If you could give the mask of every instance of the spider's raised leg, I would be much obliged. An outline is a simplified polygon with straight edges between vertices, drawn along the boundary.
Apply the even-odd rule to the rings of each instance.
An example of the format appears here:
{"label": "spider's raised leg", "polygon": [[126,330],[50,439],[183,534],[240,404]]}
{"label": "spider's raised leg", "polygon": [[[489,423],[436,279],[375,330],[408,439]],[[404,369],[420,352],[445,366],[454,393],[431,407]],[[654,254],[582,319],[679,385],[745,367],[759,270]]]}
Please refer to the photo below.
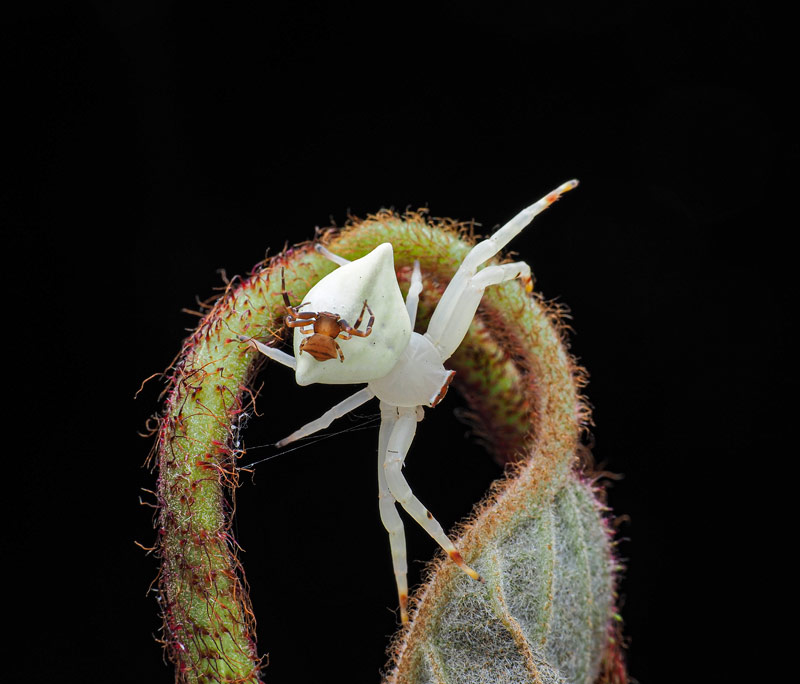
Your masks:
{"label": "spider's raised leg", "polygon": [[276,443],[276,447],[282,447],[301,438],[308,436],[320,430],[327,428],[334,420],[343,416],[360,406],[374,397],[376,395],[368,388],[364,388],[350,396],[327,411],[319,418],[306,424],[287,437]]}
{"label": "spider's raised leg", "polygon": [[557,200],[564,193],[574,188],[579,184],[575,179],[564,184],[521,212],[487,239],[474,246],[467,255],[445,290],[432,316],[426,335],[433,342],[440,354],[443,361],[450,357],[463,339],[473,318],[482,294],[482,288],[477,296],[472,281],[476,274],[478,267],[499,252],[531,222],[533,218]]}
{"label": "spider's raised leg", "polygon": [[381,401],[381,423],[379,435],[378,464],[378,490],[380,518],[389,535],[390,546],[393,568],[395,576],[401,615],[401,622],[405,625],[408,621],[407,605],[408,601],[407,564],[406,546],[403,522],[395,506],[396,501],[389,488],[387,483],[383,465],[390,435],[398,419],[397,408]]}
{"label": "spider's raised leg", "polygon": [[296,370],[297,364],[295,357],[279,350],[264,344],[252,338],[241,335],[236,335],[241,342],[247,342],[257,350],[271,359],[291,368]]}
{"label": "spider's raised leg", "polygon": [[467,574],[474,579],[481,580],[480,575],[466,564],[461,555],[445,533],[441,525],[412,492],[401,471],[403,463],[416,431],[417,415],[417,407],[397,407],[398,418],[389,437],[383,462],[383,467],[388,487],[393,497],[430,536],[446,551],[451,559]]}
{"label": "spider's raised leg", "polygon": [[450,320],[449,327],[443,330],[438,340],[433,338],[429,331],[426,335],[434,344],[443,357],[443,361],[458,348],[465,335],[476,313],[486,287],[518,278],[522,279],[528,292],[532,290],[531,272],[529,266],[524,262],[514,262],[505,264],[488,266],[478,272],[468,280],[459,298],[457,308]]}

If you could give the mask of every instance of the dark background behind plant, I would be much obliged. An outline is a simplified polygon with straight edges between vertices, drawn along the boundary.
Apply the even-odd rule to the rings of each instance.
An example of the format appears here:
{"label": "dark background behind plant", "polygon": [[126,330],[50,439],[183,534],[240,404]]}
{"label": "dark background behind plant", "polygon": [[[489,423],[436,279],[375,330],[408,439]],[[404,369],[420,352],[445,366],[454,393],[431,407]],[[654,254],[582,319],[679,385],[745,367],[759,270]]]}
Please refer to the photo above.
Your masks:
{"label": "dark background behind plant", "polygon": [[[572,309],[573,351],[590,372],[589,399],[595,407],[595,458],[623,477],[609,491],[610,506],[622,517],[620,553],[628,565],[621,588],[631,674],[643,683],[701,679],[737,658],[714,647],[717,638],[759,631],[760,607],[749,595],[761,560],[751,555],[755,532],[773,527],[774,512],[758,498],[786,446],[777,433],[793,409],[776,399],[790,384],[784,370],[791,302],[784,278],[794,260],[786,235],[796,220],[779,209],[780,198],[795,190],[786,173],[797,163],[786,19],[751,2],[546,4],[523,11],[451,3],[366,10],[349,3],[280,6],[97,2],[29,4],[3,20],[6,180],[0,190],[12,287],[8,296],[11,384],[7,427],[16,433],[7,459],[12,537],[6,562],[13,570],[11,625],[23,646],[10,661],[19,681],[173,681],[153,637],[159,626],[155,597],[145,593],[158,567],[134,542],[151,545],[150,511],[136,500],[155,478],[141,467],[152,442],[135,435],[158,405],[159,381],[153,380],[133,402],[142,379],[167,367],[196,318],[181,311],[212,295],[224,280],[288,244],[313,238],[315,228],[378,210],[428,207],[432,215],[477,220],[485,234],[568,177],[583,183],[511,245],[534,268],[538,290]],[[271,653],[267,681],[375,681],[394,622],[395,597],[388,548],[376,507],[374,405],[342,427],[365,427],[261,464],[239,491],[236,529],[258,619],[261,650]],[[406,470],[414,489],[447,526],[466,514],[498,472],[454,414],[465,404],[454,394],[421,424]],[[346,388],[296,388],[288,370],[270,367],[255,417],[245,433],[249,461],[276,453],[264,447],[325,410]],[[409,524],[412,582],[435,550],[432,542]],[[747,662],[761,664],[772,655],[748,641]]]}

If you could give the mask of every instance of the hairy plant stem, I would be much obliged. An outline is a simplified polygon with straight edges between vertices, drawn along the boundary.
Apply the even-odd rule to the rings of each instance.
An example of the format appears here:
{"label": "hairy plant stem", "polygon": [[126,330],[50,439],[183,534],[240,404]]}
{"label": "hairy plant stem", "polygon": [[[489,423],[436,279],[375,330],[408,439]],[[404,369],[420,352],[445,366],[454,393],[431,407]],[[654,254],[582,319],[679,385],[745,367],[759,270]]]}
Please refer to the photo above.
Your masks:
{"label": "hairy plant stem", "polygon": [[[282,329],[281,268],[285,271],[286,286],[298,298],[336,266],[305,244],[282,253],[256,268],[249,277],[232,281],[185,344],[172,369],[156,446],[158,459],[159,549],[162,564],[159,580],[165,646],[182,680],[189,682],[258,682],[261,669],[255,643],[255,622],[231,530],[232,504],[237,483],[235,445],[239,422],[254,400],[249,384],[261,360],[239,335],[277,344]],[[565,529],[578,529],[584,540],[573,553],[586,556],[583,566],[603,577],[588,589],[606,594],[588,599],[600,606],[591,616],[591,628],[568,629],[567,639],[586,640],[580,651],[586,657],[572,670],[596,678],[602,658],[620,668],[618,657],[608,655],[607,626],[613,588],[609,543],[594,498],[575,473],[575,457],[580,429],[590,417],[579,396],[584,377],[567,352],[558,313],[513,282],[488,289],[468,337],[447,365],[457,371],[455,385],[468,399],[476,429],[495,458],[502,463],[521,463],[462,529],[461,548],[481,565],[505,543],[543,512],[558,522],[570,516],[552,511],[577,511],[578,523],[564,522]],[[405,290],[414,258],[420,261],[424,280],[418,330],[423,330],[438,298],[472,243],[463,226],[447,221],[433,224],[422,214],[397,215],[384,213],[325,234],[321,240],[333,251],[348,259],[359,258],[384,241],[393,243],[398,279]],[[423,681],[425,668],[442,671],[432,681],[461,681],[440,660],[431,638],[439,635],[448,604],[462,579],[451,563],[436,562],[428,585],[416,595],[416,620],[395,639],[393,681]],[[494,613],[505,626],[534,681],[545,681],[535,663],[554,651],[530,650],[530,636],[510,612],[498,609]],[[503,568],[498,560],[485,569],[492,602],[514,600],[503,598]],[[544,600],[553,604],[558,597],[551,593]]]}

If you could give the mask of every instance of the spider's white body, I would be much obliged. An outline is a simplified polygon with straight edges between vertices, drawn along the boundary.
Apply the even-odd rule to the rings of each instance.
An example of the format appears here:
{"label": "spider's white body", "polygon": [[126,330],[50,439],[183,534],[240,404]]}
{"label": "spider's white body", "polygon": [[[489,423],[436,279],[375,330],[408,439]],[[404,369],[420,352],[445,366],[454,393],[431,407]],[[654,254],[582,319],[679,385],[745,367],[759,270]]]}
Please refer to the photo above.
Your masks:
{"label": "spider's white body", "polygon": [[376,317],[370,336],[339,340],[345,360],[319,361],[299,351],[304,326],[294,328],[294,357],[252,339],[250,343],[269,357],[296,370],[297,384],[305,385],[317,382],[333,384],[367,382],[367,386],[276,444],[282,446],[330,426],[332,422],[376,396],[380,400],[381,420],[378,455],[379,504],[381,519],[388,532],[403,622],[407,622],[407,566],[403,525],[394,503],[398,503],[424,528],[465,572],[477,580],[481,576],[466,564],[437,521],[412,492],[402,473],[403,463],[414,436],[417,422],[422,419],[424,406],[434,407],[445,393],[454,372],[446,370],[443,364],[463,341],[486,287],[520,277],[530,286],[530,268],[524,262],[490,265],[478,271],[478,267],[494,256],[537,215],[578,183],[573,179],[521,212],[490,237],[471,249],[446,288],[424,334],[413,332],[422,280],[419,263],[415,263],[408,294],[404,303],[395,273],[391,244],[384,242],[363,258],[350,262],[318,245],[317,250],[341,266],[316,284],[303,299],[309,310],[333,312],[350,321],[357,316],[365,299]]}
{"label": "spider's white body", "polygon": [[297,361],[296,380],[301,386],[314,383],[335,384],[355,384],[383,377],[391,371],[408,343],[412,328],[394,270],[392,244],[384,243],[362,258],[352,262],[337,258],[342,265],[311,288],[304,299],[314,311],[334,312],[349,321],[355,320],[366,298],[376,319],[369,337],[358,338],[359,344],[352,344],[352,340],[336,340],[344,352],[345,362],[327,363],[318,361],[308,353],[300,354],[299,347],[304,338],[301,327],[294,329],[294,354]]}

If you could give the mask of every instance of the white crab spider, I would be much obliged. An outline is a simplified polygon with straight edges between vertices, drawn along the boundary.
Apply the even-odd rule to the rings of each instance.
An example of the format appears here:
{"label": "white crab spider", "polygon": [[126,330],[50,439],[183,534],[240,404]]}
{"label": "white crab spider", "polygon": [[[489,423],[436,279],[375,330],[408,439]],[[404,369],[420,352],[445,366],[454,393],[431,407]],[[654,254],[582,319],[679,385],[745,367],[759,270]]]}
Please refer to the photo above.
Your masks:
{"label": "white crab spider", "polygon": [[[317,244],[316,250],[340,266],[317,283],[305,296],[303,305],[287,308],[287,321],[294,329],[294,356],[248,338],[251,345],[270,358],[295,370],[298,385],[315,383],[342,384],[366,382],[368,385],[276,444],[280,447],[327,427],[335,420],[377,396],[380,401],[381,421],[378,454],[379,509],[382,522],[388,532],[403,624],[407,622],[407,567],[404,527],[394,503],[399,503],[472,579],[481,579],[478,573],[467,565],[438,522],[412,492],[401,471],[425,405],[433,408],[443,397],[454,373],[442,366],[464,339],[486,287],[520,277],[530,290],[530,267],[523,262],[490,265],[478,271],[478,267],[496,254],[563,193],[576,187],[578,182],[572,179],[524,210],[487,239],[472,247],[449,283],[431,317],[426,334],[413,332],[422,281],[419,262],[415,262],[408,294],[404,303],[395,274],[392,245],[384,242],[367,255],[351,262]],[[335,326],[324,342],[335,347],[324,360],[300,351],[320,319]],[[339,330],[352,334],[358,328],[367,307],[372,315],[367,331],[356,332],[357,338],[338,338]],[[350,327],[344,319],[352,320],[357,316],[356,326]],[[306,305],[315,311],[297,312]]]}

